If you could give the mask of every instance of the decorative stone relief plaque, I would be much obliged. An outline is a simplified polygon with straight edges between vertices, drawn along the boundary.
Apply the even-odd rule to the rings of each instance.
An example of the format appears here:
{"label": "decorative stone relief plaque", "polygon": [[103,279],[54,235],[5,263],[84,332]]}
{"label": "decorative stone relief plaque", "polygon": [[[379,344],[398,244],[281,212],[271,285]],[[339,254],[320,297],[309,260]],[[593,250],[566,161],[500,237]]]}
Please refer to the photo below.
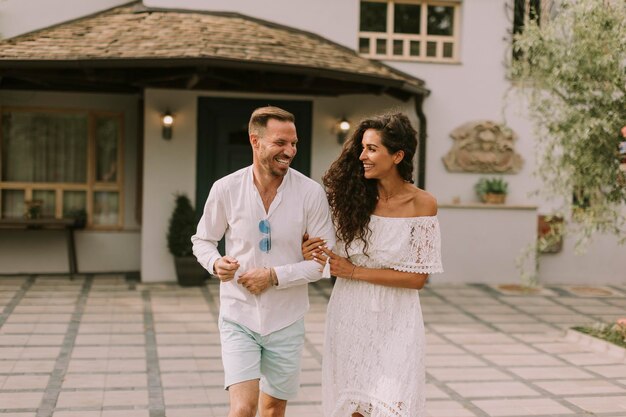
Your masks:
{"label": "decorative stone relief plaque", "polygon": [[495,173],[517,173],[523,165],[523,158],[514,150],[514,143],[517,139],[517,135],[509,128],[491,121],[482,120],[465,123],[452,131],[450,135],[454,140],[452,148],[443,159],[444,164],[449,172]]}

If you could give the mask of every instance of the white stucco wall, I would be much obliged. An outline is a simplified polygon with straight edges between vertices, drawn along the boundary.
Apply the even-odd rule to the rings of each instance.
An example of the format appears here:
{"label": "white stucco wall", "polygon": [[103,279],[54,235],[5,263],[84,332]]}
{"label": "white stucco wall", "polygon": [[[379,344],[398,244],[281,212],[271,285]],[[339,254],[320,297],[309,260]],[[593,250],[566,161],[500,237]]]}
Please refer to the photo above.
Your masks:
{"label": "white stucco wall", "polygon": [[[531,245],[536,235],[534,226],[536,219],[536,208],[532,207],[466,207],[451,205],[442,205],[438,213],[442,237],[442,255],[444,270],[442,275],[435,275],[432,279],[438,282],[453,283],[477,282],[495,284],[519,282],[516,260],[522,253],[523,249]],[[529,267],[533,265],[534,255],[529,251],[529,257],[524,259],[524,265]]]}
{"label": "white stucco wall", "polygon": [[[2,90],[0,94],[0,106],[7,106],[25,108],[40,108],[98,110],[124,113],[124,225],[121,231],[102,231],[80,230],[75,232],[78,272],[138,271],[139,267],[139,243],[140,227],[135,216],[137,188],[137,109],[138,97],[130,95],[62,93],[23,91],[12,91]],[[57,231],[9,231],[0,229],[0,273],[68,272],[68,266],[65,234]]]}

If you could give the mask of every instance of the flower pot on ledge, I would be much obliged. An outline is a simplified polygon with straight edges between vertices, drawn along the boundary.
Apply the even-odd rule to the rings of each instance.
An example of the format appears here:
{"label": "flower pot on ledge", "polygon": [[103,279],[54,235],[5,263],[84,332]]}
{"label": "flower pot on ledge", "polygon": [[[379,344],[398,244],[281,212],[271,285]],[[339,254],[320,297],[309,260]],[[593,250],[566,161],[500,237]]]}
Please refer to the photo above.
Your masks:
{"label": "flower pot on ledge", "polygon": [[491,204],[504,204],[508,190],[508,183],[502,178],[497,177],[491,178],[481,177],[474,186],[474,189],[477,195],[484,203]]}
{"label": "flower pot on ledge", "polygon": [[504,204],[506,199],[506,194],[486,193],[482,195],[483,202],[489,204]]}

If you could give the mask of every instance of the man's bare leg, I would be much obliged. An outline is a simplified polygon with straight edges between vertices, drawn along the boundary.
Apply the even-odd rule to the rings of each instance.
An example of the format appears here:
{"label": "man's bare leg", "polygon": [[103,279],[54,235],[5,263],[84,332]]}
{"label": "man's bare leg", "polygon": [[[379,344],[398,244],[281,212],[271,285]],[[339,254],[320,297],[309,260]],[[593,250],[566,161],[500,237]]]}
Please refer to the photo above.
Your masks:
{"label": "man's bare leg", "polygon": [[278,399],[267,394],[261,391],[260,396],[260,417],[284,417],[287,403],[287,400]]}
{"label": "man's bare leg", "polygon": [[255,417],[259,401],[259,379],[255,379],[231,385],[229,388],[230,406],[228,417]]}

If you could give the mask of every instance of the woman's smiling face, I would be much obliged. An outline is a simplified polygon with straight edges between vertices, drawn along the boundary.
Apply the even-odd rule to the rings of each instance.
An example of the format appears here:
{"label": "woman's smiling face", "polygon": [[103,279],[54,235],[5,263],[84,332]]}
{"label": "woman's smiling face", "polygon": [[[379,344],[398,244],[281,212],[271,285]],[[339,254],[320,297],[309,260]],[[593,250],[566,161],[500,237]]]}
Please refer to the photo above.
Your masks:
{"label": "woman's smiling face", "polygon": [[362,151],[359,158],[363,164],[365,178],[372,179],[381,179],[396,169],[395,155],[390,154],[388,149],[382,143],[382,139],[380,133],[374,129],[369,129],[364,132],[362,140]]}

